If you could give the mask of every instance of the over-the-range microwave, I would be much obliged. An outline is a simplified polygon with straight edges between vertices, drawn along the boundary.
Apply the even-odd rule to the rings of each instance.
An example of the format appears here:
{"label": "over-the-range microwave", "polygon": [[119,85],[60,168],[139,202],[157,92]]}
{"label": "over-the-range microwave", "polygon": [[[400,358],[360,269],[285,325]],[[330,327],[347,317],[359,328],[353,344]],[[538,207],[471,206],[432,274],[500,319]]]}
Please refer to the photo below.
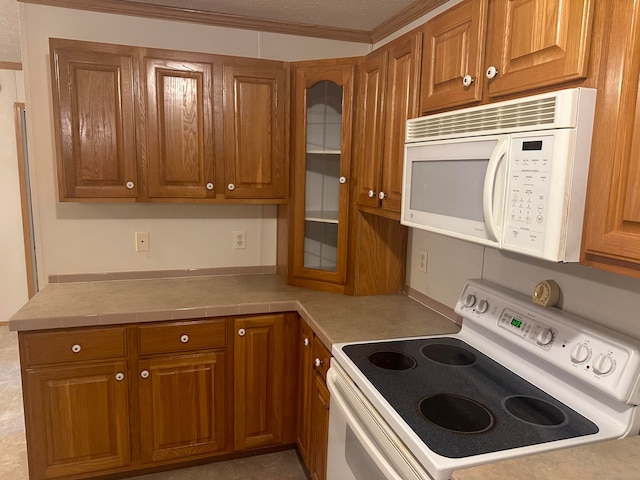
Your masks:
{"label": "over-the-range microwave", "polygon": [[596,93],[595,89],[574,88],[407,120],[401,215],[402,224],[526,255],[557,262],[571,262],[579,260]]}

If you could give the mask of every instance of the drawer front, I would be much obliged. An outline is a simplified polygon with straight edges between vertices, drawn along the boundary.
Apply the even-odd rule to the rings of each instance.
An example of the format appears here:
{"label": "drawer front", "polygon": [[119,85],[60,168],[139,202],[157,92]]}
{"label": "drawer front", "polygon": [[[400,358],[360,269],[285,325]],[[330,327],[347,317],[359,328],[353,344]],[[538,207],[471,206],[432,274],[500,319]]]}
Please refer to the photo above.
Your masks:
{"label": "drawer front", "polygon": [[314,336],[313,350],[314,370],[319,373],[326,383],[326,375],[330,365],[331,356],[330,352],[318,338]]}
{"label": "drawer front", "polygon": [[178,352],[212,348],[218,348],[226,346],[226,320],[215,320],[211,321],[190,321],[166,323],[139,327],[139,354],[150,354],[170,352]]}
{"label": "drawer front", "polygon": [[127,356],[125,327],[114,327],[112,328],[78,329],[31,333],[24,333],[24,344],[26,351],[26,360],[28,365],[56,363],[91,360],[122,357]]}

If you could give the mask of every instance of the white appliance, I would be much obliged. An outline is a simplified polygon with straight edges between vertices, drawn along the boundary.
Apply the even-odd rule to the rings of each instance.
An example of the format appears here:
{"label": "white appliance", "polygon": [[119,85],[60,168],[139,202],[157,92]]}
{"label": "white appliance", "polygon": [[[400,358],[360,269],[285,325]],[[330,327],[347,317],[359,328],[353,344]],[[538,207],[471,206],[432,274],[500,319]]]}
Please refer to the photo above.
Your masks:
{"label": "white appliance", "polygon": [[521,295],[490,283],[474,280],[464,287],[455,309],[463,318],[462,330],[453,335],[409,338],[371,342],[335,344],[332,349],[333,358],[327,377],[331,397],[327,480],[447,480],[454,470],[535,453],[638,434],[640,427],[638,404],[640,400],[640,345],[637,341],[556,309],[542,307]]}
{"label": "white appliance", "polygon": [[551,261],[573,262],[579,260],[596,91],[592,89],[575,88],[407,120],[401,220],[402,224]]}

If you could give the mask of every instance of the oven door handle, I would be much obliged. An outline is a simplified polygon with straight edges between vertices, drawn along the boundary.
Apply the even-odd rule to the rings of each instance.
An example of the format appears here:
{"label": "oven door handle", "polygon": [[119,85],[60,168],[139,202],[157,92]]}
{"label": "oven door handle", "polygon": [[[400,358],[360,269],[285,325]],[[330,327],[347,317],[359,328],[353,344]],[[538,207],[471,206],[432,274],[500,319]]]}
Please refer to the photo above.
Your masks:
{"label": "oven door handle", "polygon": [[484,181],[483,200],[483,211],[487,233],[494,241],[501,242],[500,235],[501,234],[500,227],[496,225],[493,213],[494,195],[493,195],[498,173],[498,168],[507,153],[508,136],[499,140],[490,157]]}

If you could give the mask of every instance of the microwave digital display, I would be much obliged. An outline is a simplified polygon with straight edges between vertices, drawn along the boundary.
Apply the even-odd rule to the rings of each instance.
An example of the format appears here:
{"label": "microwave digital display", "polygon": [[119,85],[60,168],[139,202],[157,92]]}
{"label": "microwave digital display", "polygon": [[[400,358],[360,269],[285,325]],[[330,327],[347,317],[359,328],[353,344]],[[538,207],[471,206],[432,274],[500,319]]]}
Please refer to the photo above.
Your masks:
{"label": "microwave digital display", "polygon": [[542,140],[538,140],[534,141],[523,141],[522,144],[522,150],[525,151],[541,151],[543,143]]}

